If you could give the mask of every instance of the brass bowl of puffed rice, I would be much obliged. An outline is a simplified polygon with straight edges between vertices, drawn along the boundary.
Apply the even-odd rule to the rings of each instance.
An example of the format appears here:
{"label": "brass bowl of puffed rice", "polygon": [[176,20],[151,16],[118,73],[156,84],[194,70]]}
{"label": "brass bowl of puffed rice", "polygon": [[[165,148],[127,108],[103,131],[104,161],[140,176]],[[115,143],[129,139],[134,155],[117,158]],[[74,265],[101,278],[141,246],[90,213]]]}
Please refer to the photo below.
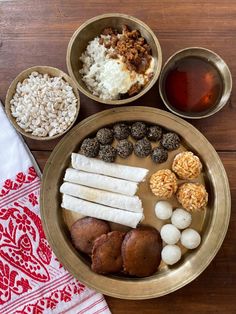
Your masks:
{"label": "brass bowl of puffed rice", "polygon": [[34,66],[23,71],[13,80],[7,92],[5,103],[6,114],[16,130],[26,137],[36,140],[50,140],[59,137],[68,131],[73,125],[77,118],[80,107],[80,100],[78,91],[76,86],[72,79],[65,73],[59,69],[47,66]]}
{"label": "brass bowl of puffed rice", "polygon": [[67,50],[67,66],[69,74],[75,82],[79,90],[88,97],[98,102],[110,105],[121,105],[129,103],[138,99],[142,96],[154,85],[158,78],[161,70],[162,60],[162,56],[161,47],[157,38],[154,33],[146,24],[134,17],[128,15],[116,13],[110,13],[97,16],[87,21],[78,28],[71,37]]}

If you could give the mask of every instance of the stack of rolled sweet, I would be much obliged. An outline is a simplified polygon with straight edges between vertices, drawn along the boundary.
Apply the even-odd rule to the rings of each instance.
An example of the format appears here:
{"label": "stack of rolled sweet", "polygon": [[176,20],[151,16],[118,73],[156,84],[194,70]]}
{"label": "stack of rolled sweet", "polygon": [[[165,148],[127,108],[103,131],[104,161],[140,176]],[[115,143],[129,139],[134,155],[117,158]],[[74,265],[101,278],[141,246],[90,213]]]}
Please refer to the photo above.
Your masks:
{"label": "stack of rolled sweet", "polygon": [[62,204],[63,208],[78,212],[83,215],[106,220],[135,228],[143,218],[143,212],[142,203],[138,196],[134,196],[138,188],[138,183],[144,180],[148,172],[146,168],[132,167],[123,165],[107,163],[97,159],[89,158],[80,154],[72,153],[71,160],[72,168],[68,168],[65,173],[64,182],[60,188],[60,192],[63,193]]}

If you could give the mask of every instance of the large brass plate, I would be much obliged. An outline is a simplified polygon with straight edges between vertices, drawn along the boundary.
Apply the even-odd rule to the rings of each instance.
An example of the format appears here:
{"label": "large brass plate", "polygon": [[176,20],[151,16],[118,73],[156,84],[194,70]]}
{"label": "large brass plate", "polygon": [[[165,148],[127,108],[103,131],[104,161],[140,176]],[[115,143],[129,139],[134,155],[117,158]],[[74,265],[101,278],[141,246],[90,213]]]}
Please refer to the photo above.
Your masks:
{"label": "large brass plate", "polygon": [[[153,108],[128,106],[130,107],[117,108],[104,111],[89,117],[78,124],[61,140],[52,153],[45,167],[41,190],[41,213],[44,229],[49,242],[57,257],[69,272],[88,286],[102,293],[115,297],[127,299],[144,299],[158,297],[179,289],[193,280],[207,267],[218,251],[224,239],[229,224],[231,201],[228,180],[223,166],[214,148],[200,132],[187,122],[167,112]],[[162,264],[158,272],[152,276],[145,278],[132,278],[113,276],[102,276],[91,271],[88,261],[74,249],[71,243],[69,233],[69,226],[80,216],[60,208],[61,198],[59,188],[63,180],[65,169],[69,166],[71,153],[78,151],[80,142],[86,137],[102,127],[118,121],[134,121],[141,120],[150,123],[155,123],[178,133],[183,139],[183,145],[179,150],[170,153],[168,160],[165,164],[155,165],[149,158],[141,159],[134,156],[126,160],[117,159],[117,162],[132,165],[150,168],[149,176],[159,169],[169,167],[175,154],[186,149],[192,150],[200,157],[204,167],[202,176],[197,181],[205,182],[209,195],[209,204],[205,211],[193,214],[193,220],[192,227],[198,230],[202,237],[202,242],[199,248],[192,251],[183,252],[182,260],[171,268]],[[144,203],[145,223],[151,225],[159,229],[163,223],[154,216],[154,205],[157,199],[150,191],[147,178],[146,182],[141,183],[138,193]],[[172,204],[177,206],[176,200],[172,198]]]}

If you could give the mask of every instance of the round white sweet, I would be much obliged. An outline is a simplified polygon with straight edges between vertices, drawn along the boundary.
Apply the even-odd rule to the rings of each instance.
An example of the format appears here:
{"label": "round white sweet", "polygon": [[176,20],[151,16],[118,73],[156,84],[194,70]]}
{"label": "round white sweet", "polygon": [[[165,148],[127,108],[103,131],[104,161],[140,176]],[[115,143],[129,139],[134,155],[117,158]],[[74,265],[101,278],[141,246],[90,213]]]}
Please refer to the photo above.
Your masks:
{"label": "round white sweet", "polygon": [[170,224],[165,224],[161,229],[160,234],[163,241],[168,244],[172,244],[172,245],[178,242],[180,238],[181,234],[180,232],[174,225]]}
{"label": "round white sweet", "polygon": [[185,230],[184,230],[181,235],[181,243],[185,248],[190,249],[194,249],[198,247],[201,241],[201,238],[199,234],[196,230],[189,228]]}
{"label": "round white sweet", "polygon": [[179,208],[177,208],[173,213],[171,219],[171,223],[177,227],[179,229],[184,229],[190,226],[190,225],[192,221],[192,217],[190,213],[183,209]]}
{"label": "round white sweet", "polygon": [[181,256],[181,249],[176,245],[167,245],[162,249],[161,256],[163,261],[168,265],[172,265],[176,263],[180,260]]}
{"label": "round white sweet", "polygon": [[165,201],[160,201],[156,203],[155,208],[155,213],[158,219],[165,220],[170,218],[172,214],[173,209],[171,204],[169,202]]}

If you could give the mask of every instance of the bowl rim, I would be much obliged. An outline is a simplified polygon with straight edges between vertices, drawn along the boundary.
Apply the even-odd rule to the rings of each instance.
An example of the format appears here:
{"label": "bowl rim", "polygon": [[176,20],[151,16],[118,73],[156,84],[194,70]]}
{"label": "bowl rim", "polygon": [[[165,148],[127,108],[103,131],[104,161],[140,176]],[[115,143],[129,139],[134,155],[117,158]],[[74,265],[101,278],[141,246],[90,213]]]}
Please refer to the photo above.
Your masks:
{"label": "bowl rim", "polygon": [[[148,25],[143,22],[135,17],[127,14],[115,13],[105,13],[107,14],[102,14],[94,17],[86,21],[80,26],[76,29],[71,38],[68,44],[67,49],[66,57],[67,69],[70,76],[74,81],[79,91],[91,99],[103,104],[112,105],[123,105],[131,102],[136,100],[142,96],[151,89],[156,82],[161,72],[162,64],[162,52],[160,43],[155,34]],[[118,17],[125,18],[129,20],[133,21],[139,24],[148,31],[153,39],[158,51],[157,69],[154,74],[153,78],[151,80],[137,95],[125,99],[117,100],[104,100],[94,95],[90,92],[83,88],[78,82],[76,78],[72,69],[70,58],[71,54],[72,46],[76,38],[82,29],[86,28],[88,25],[101,19],[109,18],[110,17]]]}
{"label": "bowl rim", "polygon": [[[160,96],[164,104],[167,108],[169,110],[173,113],[183,118],[192,119],[200,119],[208,117],[213,115],[219,111],[226,105],[228,100],[229,100],[232,90],[232,75],[229,68],[227,64],[222,57],[210,49],[198,46],[191,46],[193,47],[189,47],[181,49],[177,51],[168,58],[163,66],[162,70],[160,74],[158,87]],[[166,68],[169,63],[179,54],[183,52],[190,50],[199,50],[207,52],[213,55],[219,59],[224,65],[226,70],[229,77],[229,85],[228,92],[224,95],[225,99],[220,106],[213,107],[212,110],[211,110],[204,114],[197,116],[192,116],[187,113],[175,110],[174,107],[170,106],[168,102],[166,100],[164,96],[163,90],[163,86],[162,86]],[[197,53],[195,56],[198,57]]]}
{"label": "bowl rim", "polygon": [[[57,68],[50,66],[45,66],[37,65],[28,68],[20,72],[13,80],[8,88],[7,93],[5,99],[5,110],[6,114],[14,128],[25,137],[35,140],[42,140],[40,141],[52,140],[56,138],[60,137],[71,129],[78,117],[78,116],[80,109],[80,98],[78,90],[76,85],[72,79],[68,74],[61,70]],[[60,72],[66,82],[70,84],[73,89],[73,91],[77,100],[77,108],[75,117],[71,124],[69,125],[67,129],[60,133],[50,137],[48,136],[41,137],[30,134],[32,133],[26,132],[17,124],[16,119],[12,116],[11,111],[11,106],[10,102],[13,97],[15,93],[18,82],[22,81],[21,76],[29,76],[30,73],[35,71],[40,73],[41,68],[45,71],[47,71],[50,76],[56,76],[51,74],[50,75],[50,71]],[[12,92],[12,89],[14,89],[14,92]]]}

